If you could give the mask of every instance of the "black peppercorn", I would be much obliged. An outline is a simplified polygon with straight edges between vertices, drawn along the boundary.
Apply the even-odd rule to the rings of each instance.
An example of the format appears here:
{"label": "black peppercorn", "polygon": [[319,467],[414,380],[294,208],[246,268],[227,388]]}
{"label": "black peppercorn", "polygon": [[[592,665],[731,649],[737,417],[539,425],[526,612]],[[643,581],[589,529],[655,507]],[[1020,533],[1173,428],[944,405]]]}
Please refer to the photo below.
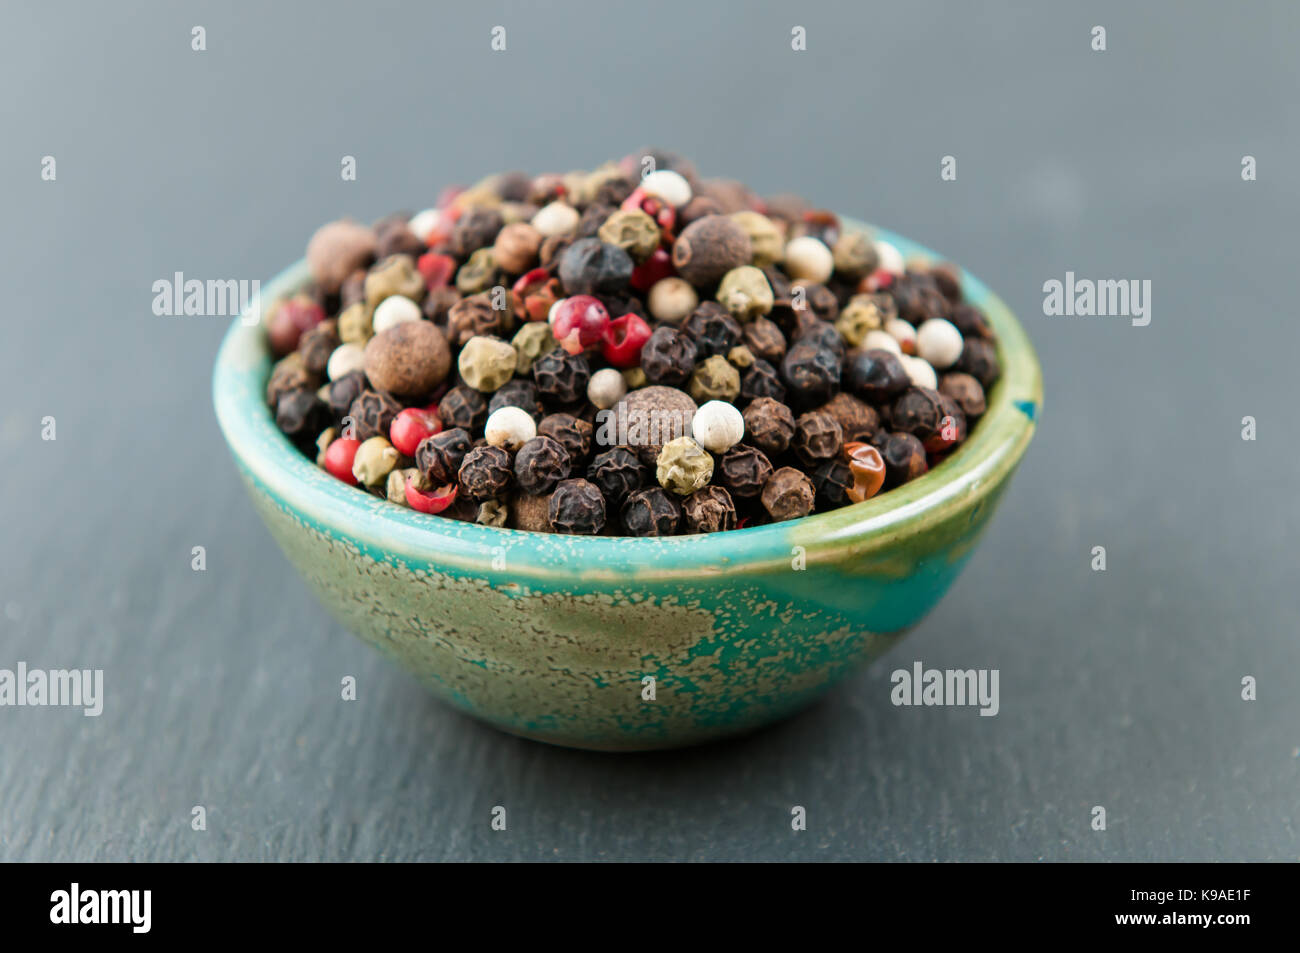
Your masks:
{"label": "black peppercorn", "polygon": [[509,381],[493,393],[488,405],[488,414],[508,406],[521,408],[533,416],[535,422],[539,422],[544,414],[544,408],[538,397],[537,387],[533,382],[525,379],[516,378]]}
{"label": "black peppercorn", "polygon": [[419,443],[416,449],[415,460],[416,466],[431,485],[437,487],[446,485],[455,481],[463,460],[472,447],[471,435],[464,428],[456,427],[426,438]]}
{"label": "black peppercorn", "polygon": [[962,352],[957,362],[956,369],[968,373],[977,379],[986,392],[1001,375],[1000,364],[997,357],[995,344],[982,338],[974,337],[965,340]]}
{"label": "black peppercorn", "polygon": [[806,515],[812,510],[815,499],[815,492],[811,481],[807,475],[792,467],[782,467],[774,472],[767,482],[761,494],[761,503],[774,520],[781,521],[798,518]]}
{"label": "black peppercorn", "polygon": [[755,497],[760,494],[767,480],[773,472],[773,467],[768,458],[762,451],[754,447],[742,444],[734,447],[722,456],[715,471],[719,482],[727,488],[734,497],[745,498]]}
{"label": "black peppercorn", "polygon": [[819,410],[832,416],[840,424],[844,441],[870,442],[881,430],[880,416],[876,409],[861,399],[845,392],[841,392],[824,405]]}
{"label": "black peppercorn", "polygon": [[611,176],[601,181],[594,194],[592,202],[617,208],[629,197],[636,187],[634,180],[627,176]]}
{"label": "black peppercorn", "polygon": [[[294,352],[277,362],[274,366],[267,385],[266,398],[268,406],[274,411],[282,394],[301,389],[314,390],[320,386],[320,377],[307,369],[301,355]],[[364,376],[362,382],[364,387]]]}
{"label": "black peppercorn", "polygon": [[844,384],[847,389],[865,400],[874,403],[882,403],[898,396],[910,386],[910,379],[899,357],[889,350],[871,348],[866,350],[855,350],[848,355],[844,372]]}
{"label": "black peppercorn", "polygon": [[795,286],[803,290],[803,306],[795,308],[796,312],[801,312],[827,323],[833,322],[839,315],[839,302],[833,291],[823,284],[803,282]]}
{"label": "black peppercorn", "polygon": [[373,227],[376,238],[375,254],[377,259],[382,259],[395,254],[404,254],[418,256],[427,250],[425,244],[413,234],[407,224],[409,217],[403,213],[397,213],[379,221]]}
{"label": "black peppercorn", "polygon": [[891,425],[895,430],[913,434],[923,442],[939,431],[944,413],[940,395],[935,391],[921,386],[911,386],[893,403],[890,416]]}
{"label": "black peppercorn", "polygon": [[510,454],[502,448],[489,445],[473,447],[465,456],[457,473],[461,490],[470,500],[481,501],[498,497],[510,486],[512,475]]}
{"label": "black peppercorn", "polygon": [[488,401],[482,393],[465,385],[458,385],[447,392],[439,403],[438,412],[442,425],[447,428],[460,428],[472,432],[481,430],[489,414]]}
{"label": "black peppercorn", "polygon": [[463,299],[460,292],[451,285],[429,289],[421,309],[425,318],[433,323],[448,336],[450,342],[451,336],[448,327],[449,314],[451,309]]}
{"label": "black peppercorn", "polygon": [[587,479],[599,487],[610,506],[619,506],[629,494],[643,487],[648,479],[648,472],[633,452],[623,447],[617,447],[597,455],[587,469]]}
{"label": "black peppercorn", "polygon": [[277,427],[287,436],[297,442],[309,439],[314,440],[318,434],[328,424],[328,410],[313,390],[301,389],[285,392],[279,396],[276,406],[275,419]]}
{"label": "black peppercorn", "polygon": [[603,527],[606,519],[605,499],[599,488],[587,480],[579,478],[570,478],[560,482],[551,496],[548,507],[548,516],[554,532],[566,534],[597,535]]}
{"label": "black peppercorn", "polygon": [[321,377],[325,374],[330,356],[340,343],[337,331],[337,320],[327,319],[304,332],[299,339],[298,351],[302,355],[305,367],[313,374]]}
{"label": "black peppercorn", "polygon": [[514,463],[514,473],[517,484],[524,493],[534,495],[549,493],[559,481],[568,477],[570,470],[568,453],[559,442],[545,435],[540,435],[523,444],[517,452]]}
{"label": "black peppercorn", "polygon": [[736,528],[736,511],[732,498],[725,488],[714,485],[707,485],[692,493],[682,501],[682,509],[687,533],[707,533],[731,530]]}
{"label": "black peppercorn", "polygon": [[919,439],[910,433],[894,432],[886,437],[880,451],[886,466],[886,489],[898,486],[924,474],[928,469],[924,447]]}
{"label": "black peppercorn", "polygon": [[782,376],[788,385],[794,403],[805,405],[816,405],[826,402],[836,391],[840,382],[841,362],[834,352],[810,343],[798,343],[791,347],[782,362]]}
{"label": "black peppercorn", "polygon": [[591,374],[588,362],[582,354],[571,354],[558,347],[534,361],[532,371],[537,390],[547,401],[557,404],[572,404],[585,396]]}
{"label": "black peppercorn", "polygon": [[603,203],[594,203],[584,210],[575,229],[574,238],[578,239],[595,238],[599,230],[606,220],[617,210],[617,206]]}
{"label": "black peppercorn", "polygon": [[795,419],[789,407],[773,398],[762,397],[755,400],[744,409],[743,416],[747,440],[770,456],[778,456],[786,451],[795,433]]}
{"label": "black peppercorn", "polygon": [[952,305],[939,289],[934,279],[928,274],[908,273],[898,278],[889,289],[897,307],[898,316],[914,325],[918,325],[927,319],[936,317],[945,318],[951,313]]}
{"label": "black peppercorn", "polygon": [[786,353],[787,345],[784,335],[776,323],[765,317],[759,317],[744,326],[742,333],[744,343],[755,357],[778,365]]}
{"label": "black peppercorn", "polygon": [[691,338],[677,329],[667,326],[661,326],[655,330],[642,348],[640,357],[642,369],[651,383],[668,386],[676,386],[685,383],[693,371],[697,358],[697,346]]}
{"label": "black peppercorn", "polygon": [[955,265],[944,261],[930,266],[929,274],[942,294],[951,302],[955,304],[961,302],[962,298],[961,275],[960,269]]}
{"label": "black peppercorn", "polygon": [[823,509],[830,509],[842,506],[849,502],[847,491],[855,485],[855,478],[848,464],[839,456],[823,462],[809,473],[815,492],[817,501],[821,504]]}
{"label": "black peppercorn", "polygon": [[943,375],[939,381],[939,393],[952,399],[961,410],[966,418],[973,420],[982,415],[986,409],[986,400],[983,387],[973,376],[962,372],[951,372]]}
{"label": "black peppercorn", "polygon": [[992,341],[995,335],[983,312],[973,305],[966,303],[959,303],[954,305],[952,312],[948,319],[961,333],[966,339],[977,337]]}
{"label": "black peppercorn", "polygon": [[843,358],[845,351],[845,343],[837,328],[831,323],[818,319],[797,322],[792,332],[792,340],[794,344],[810,344],[832,352],[838,358]]}
{"label": "black peppercorn", "polygon": [[511,328],[512,320],[508,309],[497,310],[489,293],[484,292],[460,300],[448,311],[446,332],[449,343],[454,347],[463,347],[473,336],[503,336]]}
{"label": "black peppercorn", "polygon": [[968,433],[966,417],[954,399],[942,394],[938,394],[941,414],[940,424],[936,432],[922,442],[927,452],[936,454],[945,452],[964,441]]}
{"label": "black peppercorn", "polygon": [[558,275],[566,294],[612,294],[620,291],[627,286],[634,268],[632,258],[620,247],[602,242],[595,238],[583,238],[574,242],[564,251],[559,260]]}
{"label": "black peppercorn", "polygon": [[681,332],[693,340],[696,346],[696,360],[701,361],[716,355],[725,355],[733,348],[739,345],[742,339],[742,327],[733,316],[716,301],[704,301],[682,323]]}
{"label": "black peppercorn", "polygon": [[670,536],[677,533],[682,514],[680,505],[671,495],[658,486],[635,491],[629,495],[621,510],[621,521],[630,535],[639,537]]}
{"label": "black peppercorn", "polygon": [[363,441],[374,436],[388,436],[393,421],[403,408],[399,402],[388,394],[368,389],[360,394],[353,402],[348,413],[352,420],[355,439]]}
{"label": "black peppercorn", "polygon": [[568,453],[571,469],[577,470],[584,464],[590,453],[594,426],[586,420],[569,413],[562,412],[549,415],[543,418],[538,425],[538,432],[557,441]]}
{"label": "black peppercorn", "polygon": [[796,421],[796,428],[793,444],[796,454],[803,463],[810,466],[815,465],[818,461],[830,458],[838,454],[843,444],[842,428],[832,415],[818,410],[802,414]]}
{"label": "black peppercorn", "polygon": [[765,360],[755,359],[751,366],[746,370],[741,380],[740,397],[746,400],[755,400],[763,398],[769,398],[779,401],[784,401],[786,394],[786,388],[775,368]]}
{"label": "black peppercorn", "polygon": [[466,259],[475,251],[492,245],[497,234],[505,224],[500,212],[494,208],[481,206],[470,206],[460,215],[452,229],[449,241],[449,248],[452,254],[461,259]]}

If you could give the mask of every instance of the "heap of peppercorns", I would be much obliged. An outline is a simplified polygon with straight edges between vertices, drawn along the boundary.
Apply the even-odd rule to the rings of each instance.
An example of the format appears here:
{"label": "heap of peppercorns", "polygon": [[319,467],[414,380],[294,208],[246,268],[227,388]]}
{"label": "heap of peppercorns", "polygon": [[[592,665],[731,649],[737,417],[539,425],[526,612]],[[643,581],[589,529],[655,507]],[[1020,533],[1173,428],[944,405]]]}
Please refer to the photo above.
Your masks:
{"label": "heap of peppercorns", "polygon": [[700,179],[690,162],[651,150],[583,173],[497,176],[443,194],[434,209],[387,217],[368,227],[345,219],[320,227],[306,249],[312,280],[302,292],[272,305],[265,322],[275,363],[266,396],[280,431],[336,478],[419,512],[492,525],[558,533],[651,536],[712,532],[794,518],[864,500],[924,474],[963,441],[985,409],[985,393],[1000,376],[994,333],[981,310],[963,300],[959,270],[947,264],[904,263],[898,250],[787,194],[763,200],[736,181]]}

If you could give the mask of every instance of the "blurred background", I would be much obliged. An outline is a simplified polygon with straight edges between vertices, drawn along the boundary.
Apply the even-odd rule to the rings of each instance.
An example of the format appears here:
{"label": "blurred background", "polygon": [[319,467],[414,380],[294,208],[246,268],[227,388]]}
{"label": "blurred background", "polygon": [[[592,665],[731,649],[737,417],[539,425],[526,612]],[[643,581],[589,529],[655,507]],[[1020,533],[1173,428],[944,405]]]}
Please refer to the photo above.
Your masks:
{"label": "blurred background", "polygon": [[[1294,224],[1300,211],[1300,68],[1294,54],[1300,10],[1288,3],[1092,3],[1088,12],[1034,3],[531,2],[512,3],[8,4],[0,15],[3,144],[0,154],[0,268],[8,304],[0,356],[0,666],[103,668],[106,700],[98,719],[67,709],[0,708],[0,860],[1200,860],[1300,858],[1300,715],[1294,426]],[[443,187],[496,171],[587,168],[648,145],[690,156],[705,176],[738,177],[763,194],[784,191],[906,234],[969,268],[1012,305],[1041,353],[1047,395],[1039,432],[981,547],[940,607],[891,654],[802,717],[730,744],[649,756],[594,755],[511,739],[448,710],[326,616],[248,506],[211,411],[210,372],[226,318],[154,316],[152,282],[169,277],[267,279],[298,258],[322,221],[426,207]],[[918,660],[928,667],[1000,669],[1001,712],[891,706],[889,672]],[[1043,283],[1065,275],[1152,281],[1151,322],[1043,316]],[[507,806],[509,831],[490,831],[492,806]],[[358,700],[339,702],[342,676],[357,676]],[[791,806],[807,807],[808,831],[790,831]],[[1107,572],[1091,571],[1093,546],[1107,547]],[[956,157],[957,180],[940,181],[942,156]],[[1243,677],[1258,678],[1258,701],[1241,700]],[[356,181],[340,179],[342,156],[356,156]],[[194,545],[206,547],[207,571],[190,570]],[[207,831],[190,829],[193,806],[206,807]],[[57,441],[41,440],[42,417],[56,417]],[[1242,181],[1244,155],[1256,157],[1258,181]],[[491,51],[492,27],[505,26],[507,50]],[[1107,831],[1089,828],[1096,805],[1107,808]],[[1258,440],[1241,440],[1245,415],[1257,418]],[[1092,51],[1093,26],[1106,27],[1106,52]],[[793,27],[805,27],[807,50],[791,51]],[[206,51],[191,50],[192,27],[205,28]],[[40,177],[45,155],[57,160],[55,181]]]}

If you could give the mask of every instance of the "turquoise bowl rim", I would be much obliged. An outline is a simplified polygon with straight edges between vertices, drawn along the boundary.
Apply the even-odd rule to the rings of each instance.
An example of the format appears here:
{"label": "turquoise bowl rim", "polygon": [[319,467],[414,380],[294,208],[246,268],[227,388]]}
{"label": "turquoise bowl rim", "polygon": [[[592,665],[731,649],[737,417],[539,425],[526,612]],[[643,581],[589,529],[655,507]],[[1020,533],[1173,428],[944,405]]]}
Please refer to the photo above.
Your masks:
{"label": "turquoise bowl rim", "polygon": [[[411,567],[487,572],[499,555],[508,550],[512,575],[538,581],[580,578],[610,582],[655,579],[685,579],[789,567],[793,548],[802,547],[809,565],[896,544],[992,494],[1016,467],[1035,430],[1042,399],[1041,371],[1031,343],[1007,306],[978,279],[963,270],[964,296],[985,311],[997,335],[1003,376],[988,395],[987,410],[964,444],[924,476],[870,500],[796,520],[712,534],[658,538],[566,536],[492,527],[427,515],[375,498],[333,478],[298,451],[276,427],[263,395],[272,360],[260,325],[235,319],[220,346],[214,371],[213,398],[219,425],[245,478],[316,529],[348,541],[373,559],[396,561]],[[864,229],[896,246],[906,259],[945,260],[921,245],[883,229],[845,218],[846,227]],[[263,301],[291,294],[310,278],[304,259],[284,270],[262,289]]]}

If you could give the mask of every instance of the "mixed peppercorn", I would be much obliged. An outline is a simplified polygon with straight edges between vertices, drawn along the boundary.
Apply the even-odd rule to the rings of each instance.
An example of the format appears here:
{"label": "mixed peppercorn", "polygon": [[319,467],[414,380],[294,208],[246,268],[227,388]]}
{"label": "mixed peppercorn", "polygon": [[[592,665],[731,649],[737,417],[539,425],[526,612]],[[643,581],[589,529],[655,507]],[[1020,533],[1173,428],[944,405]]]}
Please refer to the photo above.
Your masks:
{"label": "mixed peppercorn", "polygon": [[387,217],[369,227],[344,219],[319,228],[306,249],[312,280],[304,291],[273,304],[265,319],[269,345],[277,359],[265,392],[278,429],[334,477],[394,503],[446,518],[556,533],[649,536],[715,532],[789,519],[865,500],[924,474],[960,444],[986,408],[986,393],[1000,375],[994,334],[983,312],[963,299],[959,271],[948,264],[905,263],[897,249],[790,195],[761,199],[736,181],[703,179],[681,158],[652,150],[582,173],[491,176],[470,188],[447,190],[433,209]]}

